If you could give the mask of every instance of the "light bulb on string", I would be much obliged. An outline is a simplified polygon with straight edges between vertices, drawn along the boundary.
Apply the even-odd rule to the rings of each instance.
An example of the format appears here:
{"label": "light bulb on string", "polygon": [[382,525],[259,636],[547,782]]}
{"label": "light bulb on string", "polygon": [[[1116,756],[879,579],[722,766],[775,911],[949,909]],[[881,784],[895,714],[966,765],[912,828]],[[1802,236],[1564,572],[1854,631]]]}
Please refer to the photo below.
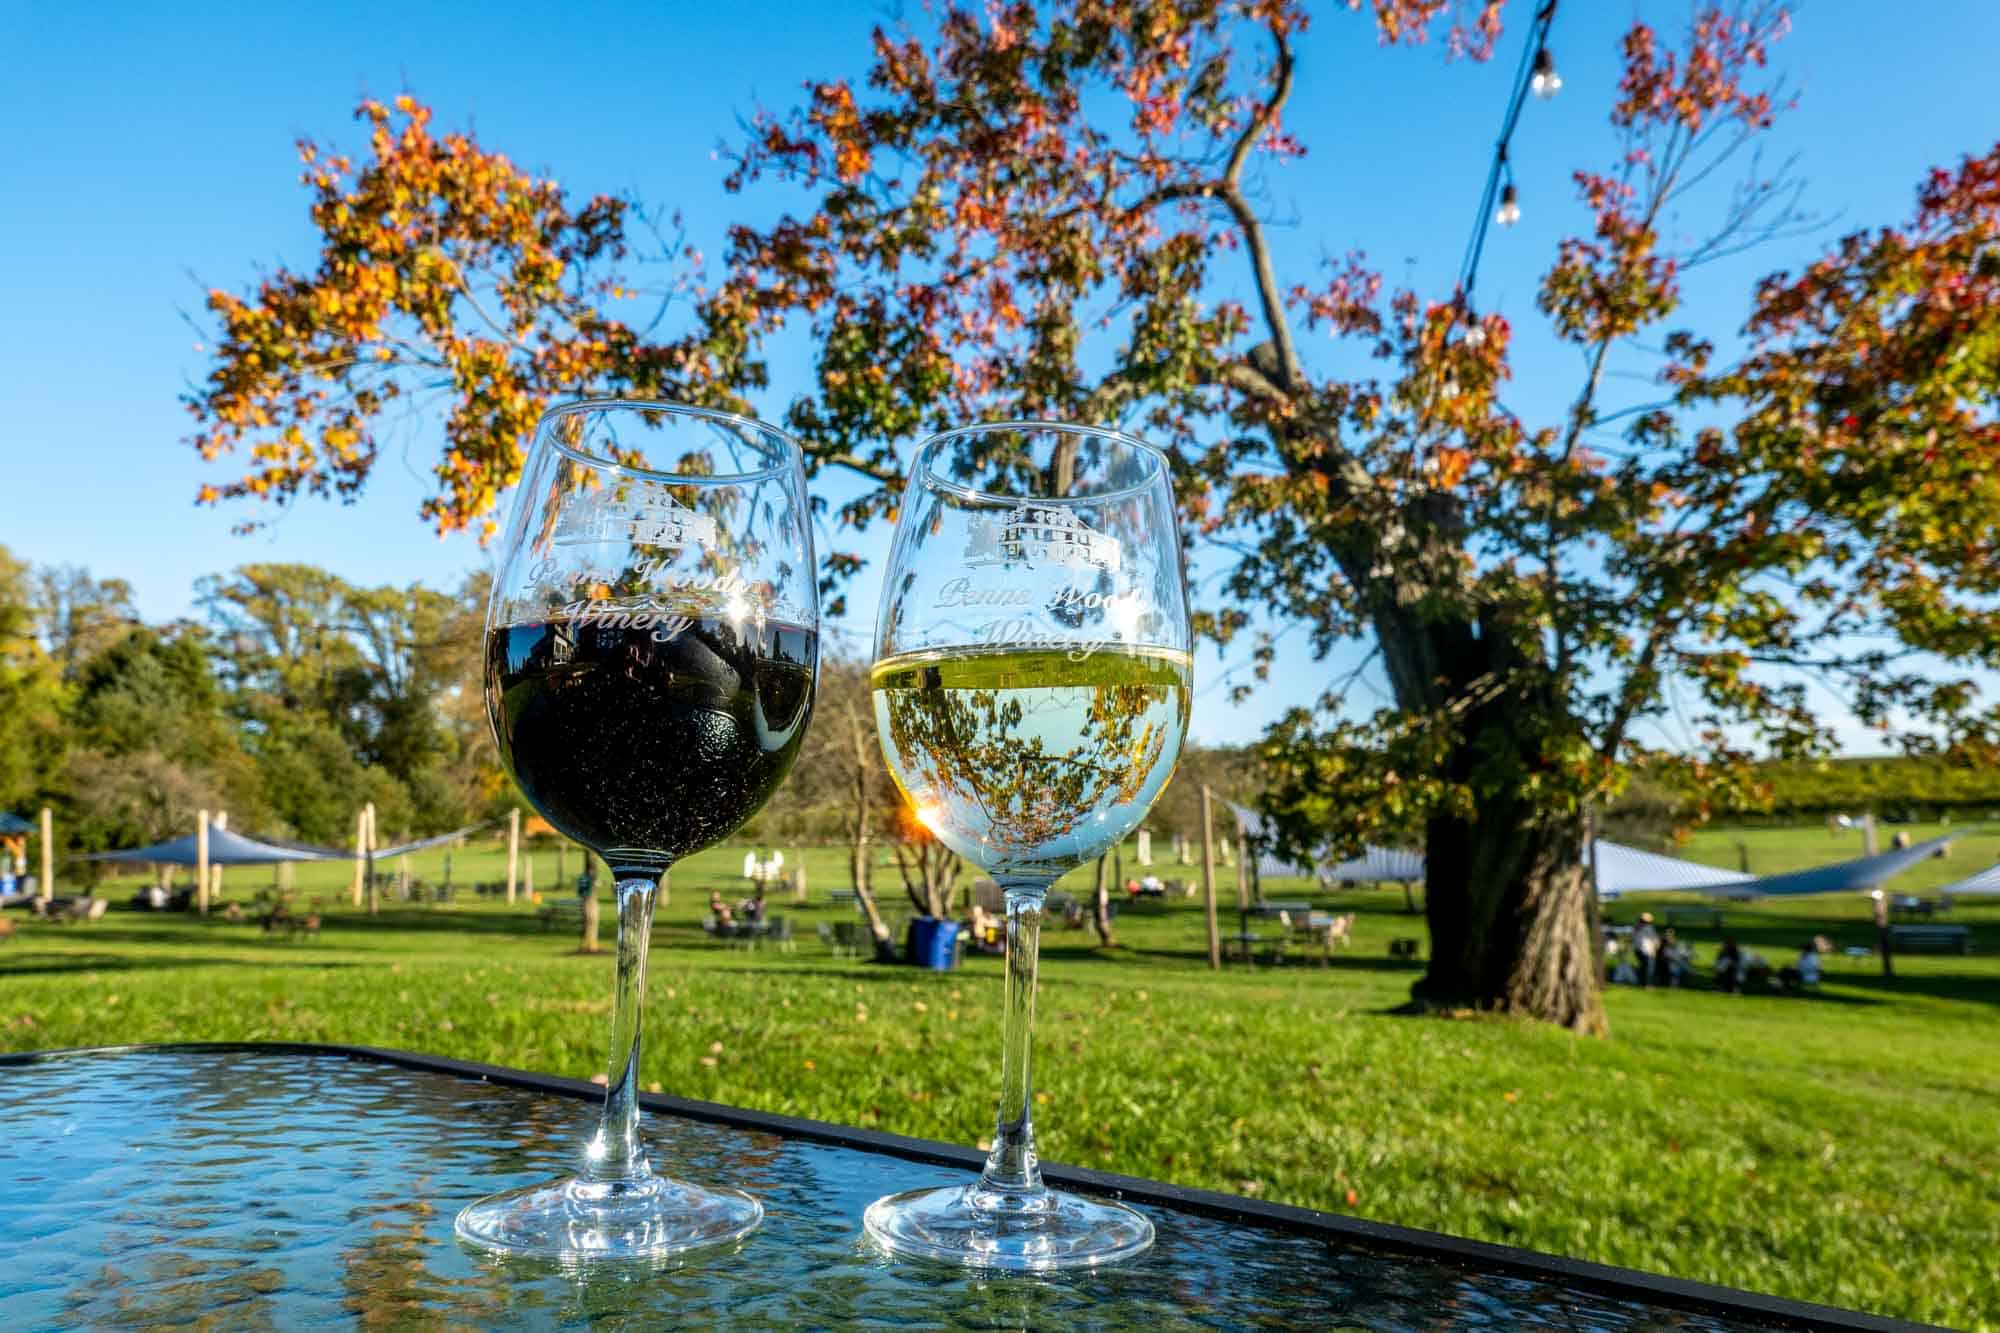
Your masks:
{"label": "light bulb on string", "polygon": [[1530,84],[1531,91],[1538,99],[1547,100],[1552,98],[1561,90],[1563,83],[1549,51],[1545,47],[1538,50],[1534,59]]}
{"label": "light bulb on string", "polygon": [[1521,216],[1517,188],[1511,181],[1503,189],[1500,201],[1494,216],[1494,221],[1503,226],[1511,226],[1517,223]]}

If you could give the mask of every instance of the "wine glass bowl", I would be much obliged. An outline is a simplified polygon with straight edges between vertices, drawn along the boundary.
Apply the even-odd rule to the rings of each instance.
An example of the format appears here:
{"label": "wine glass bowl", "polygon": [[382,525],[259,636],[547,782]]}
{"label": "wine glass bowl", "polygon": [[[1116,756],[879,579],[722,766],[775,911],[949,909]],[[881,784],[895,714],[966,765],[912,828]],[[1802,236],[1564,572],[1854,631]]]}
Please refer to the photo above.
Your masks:
{"label": "wine glass bowl", "polygon": [[488,610],[484,694],[502,760],[526,798],[556,830],[599,853],[617,878],[618,949],[606,1102],[575,1177],[492,1196],[465,1208],[455,1224],[460,1237],[496,1253],[573,1262],[609,1258],[654,1259],[740,1239],[758,1224],[762,1207],[746,1195],[654,1175],[636,1131],[642,1001],[652,912],[660,883],[676,860],[724,839],[761,807],[791,768],[811,717],[818,653],[817,587],[802,463],[796,444],[772,427],[725,413],[661,402],[586,399],[545,414],[527,460]]}
{"label": "wine glass bowl", "polygon": [[888,767],[918,818],[950,849],[985,870],[1005,891],[1007,948],[1000,1115],[992,1151],[979,1182],[879,1199],[864,1216],[865,1231],[890,1253],[1000,1269],[1044,1270],[1109,1263],[1140,1252],[1152,1241],[1152,1225],[1132,1208],[1047,1190],[1040,1180],[1032,1127],[1031,1035],[1041,904],[1055,878],[1107,851],[1136,827],[1171,776],[1184,740],[1191,702],[1192,662],[1183,562],[1167,458],[1149,445],[1111,430],[1021,421],[969,427],[928,440],[914,459],[900,509],[879,618],[872,681],[878,733]]}

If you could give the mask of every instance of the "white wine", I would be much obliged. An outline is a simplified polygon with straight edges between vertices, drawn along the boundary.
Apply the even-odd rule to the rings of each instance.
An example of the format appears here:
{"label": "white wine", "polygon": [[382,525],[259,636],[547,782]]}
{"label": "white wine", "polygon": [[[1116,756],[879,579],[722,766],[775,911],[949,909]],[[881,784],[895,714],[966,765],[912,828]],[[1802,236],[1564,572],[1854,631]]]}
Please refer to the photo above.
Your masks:
{"label": "white wine", "polygon": [[1178,760],[1189,717],[1192,658],[1187,652],[1154,647],[1102,648],[1081,656],[1062,649],[997,646],[931,650],[893,656],[875,664],[871,677],[878,732],[891,773],[918,817],[944,844],[997,877],[1055,875],[1098,856],[1138,824],[1166,784]]}

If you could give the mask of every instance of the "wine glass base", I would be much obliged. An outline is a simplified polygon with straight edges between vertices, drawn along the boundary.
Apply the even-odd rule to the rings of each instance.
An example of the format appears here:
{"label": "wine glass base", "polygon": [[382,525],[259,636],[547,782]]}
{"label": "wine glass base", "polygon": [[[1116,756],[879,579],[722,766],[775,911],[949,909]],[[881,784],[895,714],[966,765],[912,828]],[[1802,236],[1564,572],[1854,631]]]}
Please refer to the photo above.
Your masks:
{"label": "wine glass base", "polygon": [[498,1255],[577,1262],[657,1259],[740,1240],[760,1225],[763,1205],[743,1192],[726,1189],[714,1190],[649,1174],[636,1182],[597,1182],[574,1177],[495,1194],[466,1207],[456,1218],[455,1231],[461,1239]]}
{"label": "wine glass base", "polygon": [[1145,1216],[1122,1204],[1050,1190],[1025,1201],[1019,1196],[997,1195],[976,1184],[913,1191],[880,1198],[866,1210],[863,1221],[866,1234],[891,1255],[981,1268],[1035,1272],[1094,1267],[1123,1261],[1146,1250],[1154,1240],[1154,1226]]}

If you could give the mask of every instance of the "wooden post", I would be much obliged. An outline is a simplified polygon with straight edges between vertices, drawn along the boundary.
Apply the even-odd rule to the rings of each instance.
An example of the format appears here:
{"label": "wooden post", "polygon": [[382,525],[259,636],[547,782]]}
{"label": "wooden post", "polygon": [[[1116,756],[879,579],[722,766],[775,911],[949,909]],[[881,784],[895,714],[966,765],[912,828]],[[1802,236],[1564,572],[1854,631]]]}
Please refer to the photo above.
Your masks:
{"label": "wooden post", "polygon": [[523,885],[523,895],[532,902],[534,898],[534,878],[532,853],[524,860],[523,867],[524,874]]}
{"label": "wooden post", "polygon": [[40,870],[39,897],[45,901],[52,897],[54,884],[53,872],[54,860],[53,856],[52,809],[45,806],[40,811]]}
{"label": "wooden post", "polygon": [[1221,954],[1217,920],[1214,875],[1214,851],[1212,833],[1212,793],[1204,784],[1202,791],[1203,826],[1202,833],[1202,859],[1207,935],[1211,968],[1219,970],[1221,966]]}
{"label": "wooden post", "polygon": [[1873,813],[1869,812],[1863,816],[1862,828],[1864,845],[1864,855],[1871,856],[1878,854],[1878,843],[1876,819]]}
{"label": "wooden post", "polygon": [[597,897],[594,891],[582,898],[582,930],[581,953],[592,954],[599,952],[598,936],[600,915]]}
{"label": "wooden post", "polygon": [[372,915],[379,914],[379,897],[375,881],[374,852],[377,846],[376,811],[374,804],[370,802],[364,808],[364,819],[366,831],[364,837],[364,878],[368,912]]}
{"label": "wooden post", "polygon": [[808,902],[808,888],[806,872],[802,860],[800,864],[795,866],[792,876],[792,883],[795,902],[801,904]]}
{"label": "wooden post", "polygon": [[[223,880],[223,866],[212,863],[210,871],[211,883],[209,899],[211,905],[219,904],[222,900]],[[226,830],[228,818],[227,811],[220,811],[211,819],[211,827],[216,830]]]}
{"label": "wooden post", "polygon": [[[1237,858],[1235,868],[1236,891],[1240,913],[1247,913],[1250,899],[1247,864],[1248,856],[1244,855]],[[1247,843],[1243,844],[1247,849]]]}
{"label": "wooden post", "polygon": [[356,821],[355,852],[351,892],[351,902],[354,909],[359,909],[363,903],[364,874],[367,828],[366,823],[367,817],[365,807],[357,811]]}
{"label": "wooden post", "polygon": [[518,806],[510,809],[509,822],[508,849],[506,884],[506,903],[513,904],[516,900],[516,889],[519,859],[521,815]]}
{"label": "wooden post", "polygon": [[196,835],[196,853],[197,857],[195,893],[197,910],[201,914],[207,914],[209,907],[209,875],[208,846],[209,812],[204,808],[198,812],[198,825]]}
{"label": "wooden post", "polygon": [[1873,905],[1873,915],[1878,935],[1878,949],[1881,959],[1883,977],[1894,977],[1887,896],[1883,890],[1877,889],[1872,893]]}

